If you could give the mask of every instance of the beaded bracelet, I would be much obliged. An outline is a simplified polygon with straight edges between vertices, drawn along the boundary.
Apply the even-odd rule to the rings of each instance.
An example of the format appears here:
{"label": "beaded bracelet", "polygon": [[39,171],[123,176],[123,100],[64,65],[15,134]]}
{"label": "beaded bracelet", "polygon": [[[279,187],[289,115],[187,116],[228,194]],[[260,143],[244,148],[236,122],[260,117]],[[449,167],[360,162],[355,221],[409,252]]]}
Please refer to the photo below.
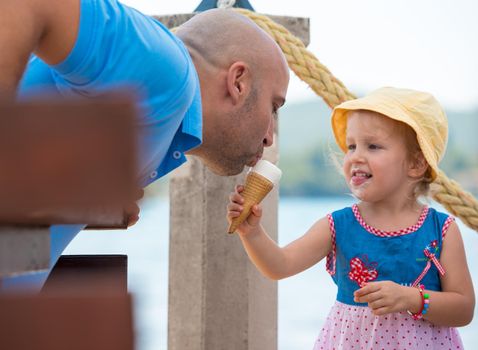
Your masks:
{"label": "beaded bracelet", "polygon": [[424,293],[424,284],[423,286],[422,284],[417,286],[418,289],[422,300],[422,304],[420,310],[416,313],[412,313],[411,311],[407,310],[407,312],[414,320],[418,320],[422,318],[427,313],[429,306],[429,295],[428,293]]}

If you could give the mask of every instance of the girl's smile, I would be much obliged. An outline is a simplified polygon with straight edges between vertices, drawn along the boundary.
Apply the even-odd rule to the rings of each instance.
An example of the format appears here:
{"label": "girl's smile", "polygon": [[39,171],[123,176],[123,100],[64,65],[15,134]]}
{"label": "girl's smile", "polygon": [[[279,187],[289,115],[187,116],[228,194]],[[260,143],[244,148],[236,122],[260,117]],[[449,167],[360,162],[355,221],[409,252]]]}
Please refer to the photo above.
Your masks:
{"label": "girl's smile", "polygon": [[359,170],[352,170],[351,183],[352,186],[360,186],[367,182],[372,176],[372,174]]}

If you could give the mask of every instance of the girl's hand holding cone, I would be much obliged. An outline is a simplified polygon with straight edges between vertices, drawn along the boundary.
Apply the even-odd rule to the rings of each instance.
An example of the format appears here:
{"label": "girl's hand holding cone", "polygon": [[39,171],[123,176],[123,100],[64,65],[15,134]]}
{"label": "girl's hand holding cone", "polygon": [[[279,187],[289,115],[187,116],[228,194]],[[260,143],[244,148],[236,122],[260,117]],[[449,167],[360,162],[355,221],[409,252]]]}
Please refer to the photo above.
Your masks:
{"label": "girl's hand holding cone", "polygon": [[[234,233],[246,219],[250,226],[253,224],[258,225],[261,214],[261,209],[257,206],[279,181],[282,173],[278,167],[266,160],[259,160],[255,166],[251,169],[246,178],[246,183],[244,187],[240,186],[236,187],[236,192],[231,195],[230,199],[230,203],[228,207],[228,217],[230,225],[227,233]],[[256,216],[257,220],[256,222],[253,217],[251,218],[251,211],[253,216]]]}
{"label": "girl's hand holding cone", "polygon": [[244,206],[245,200],[243,196],[244,186],[240,185],[237,185],[235,191],[230,194],[229,199],[230,201],[227,207],[227,218],[230,224],[229,233],[233,233],[236,232],[242,235],[246,235],[253,231],[257,227],[259,226],[262,213],[262,207],[258,204],[251,204],[248,209],[246,217],[238,223],[238,221],[241,216],[243,217],[246,213]]}

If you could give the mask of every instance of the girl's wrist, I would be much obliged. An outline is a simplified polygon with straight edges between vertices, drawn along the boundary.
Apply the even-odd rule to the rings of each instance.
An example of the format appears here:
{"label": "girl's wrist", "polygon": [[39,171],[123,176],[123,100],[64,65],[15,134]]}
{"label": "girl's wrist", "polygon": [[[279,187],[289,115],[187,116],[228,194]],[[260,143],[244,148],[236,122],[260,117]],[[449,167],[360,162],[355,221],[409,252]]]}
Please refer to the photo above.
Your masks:
{"label": "girl's wrist", "polygon": [[237,231],[240,236],[246,238],[251,238],[258,235],[260,232],[260,227],[259,225],[257,226],[251,226],[244,230],[241,230]]}
{"label": "girl's wrist", "polygon": [[409,296],[407,299],[408,303],[406,311],[407,310],[414,314],[418,313],[421,310],[422,306],[422,297],[417,288],[415,287],[407,287]]}

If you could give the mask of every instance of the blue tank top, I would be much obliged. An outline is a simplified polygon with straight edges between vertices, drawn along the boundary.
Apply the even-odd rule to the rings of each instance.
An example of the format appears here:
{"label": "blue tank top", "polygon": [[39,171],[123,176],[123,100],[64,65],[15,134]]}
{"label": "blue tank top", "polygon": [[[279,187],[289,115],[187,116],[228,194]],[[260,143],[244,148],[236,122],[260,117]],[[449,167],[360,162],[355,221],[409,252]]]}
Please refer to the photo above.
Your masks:
{"label": "blue tank top", "polygon": [[427,264],[430,263],[430,268],[420,279],[420,284],[424,284],[426,289],[441,291],[440,274],[438,268],[425,254],[425,250],[432,253],[439,261],[443,237],[449,225],[454,219],[446,214],[438,212],[432,208],[425,207],[417,223],[411,227],[395,232],[386,232],[378,230],[366,224],[361,217],[357,205],[333,212],[329,217],[329,222],[335,247],[327,257],[327,269],[338,288],[337,301],[347,304],[363,306],[367,304],[353,302],[353,292],[360,288],[360,284],[364,282],[389,280],[402,285],[412,285],[422,274]]}

